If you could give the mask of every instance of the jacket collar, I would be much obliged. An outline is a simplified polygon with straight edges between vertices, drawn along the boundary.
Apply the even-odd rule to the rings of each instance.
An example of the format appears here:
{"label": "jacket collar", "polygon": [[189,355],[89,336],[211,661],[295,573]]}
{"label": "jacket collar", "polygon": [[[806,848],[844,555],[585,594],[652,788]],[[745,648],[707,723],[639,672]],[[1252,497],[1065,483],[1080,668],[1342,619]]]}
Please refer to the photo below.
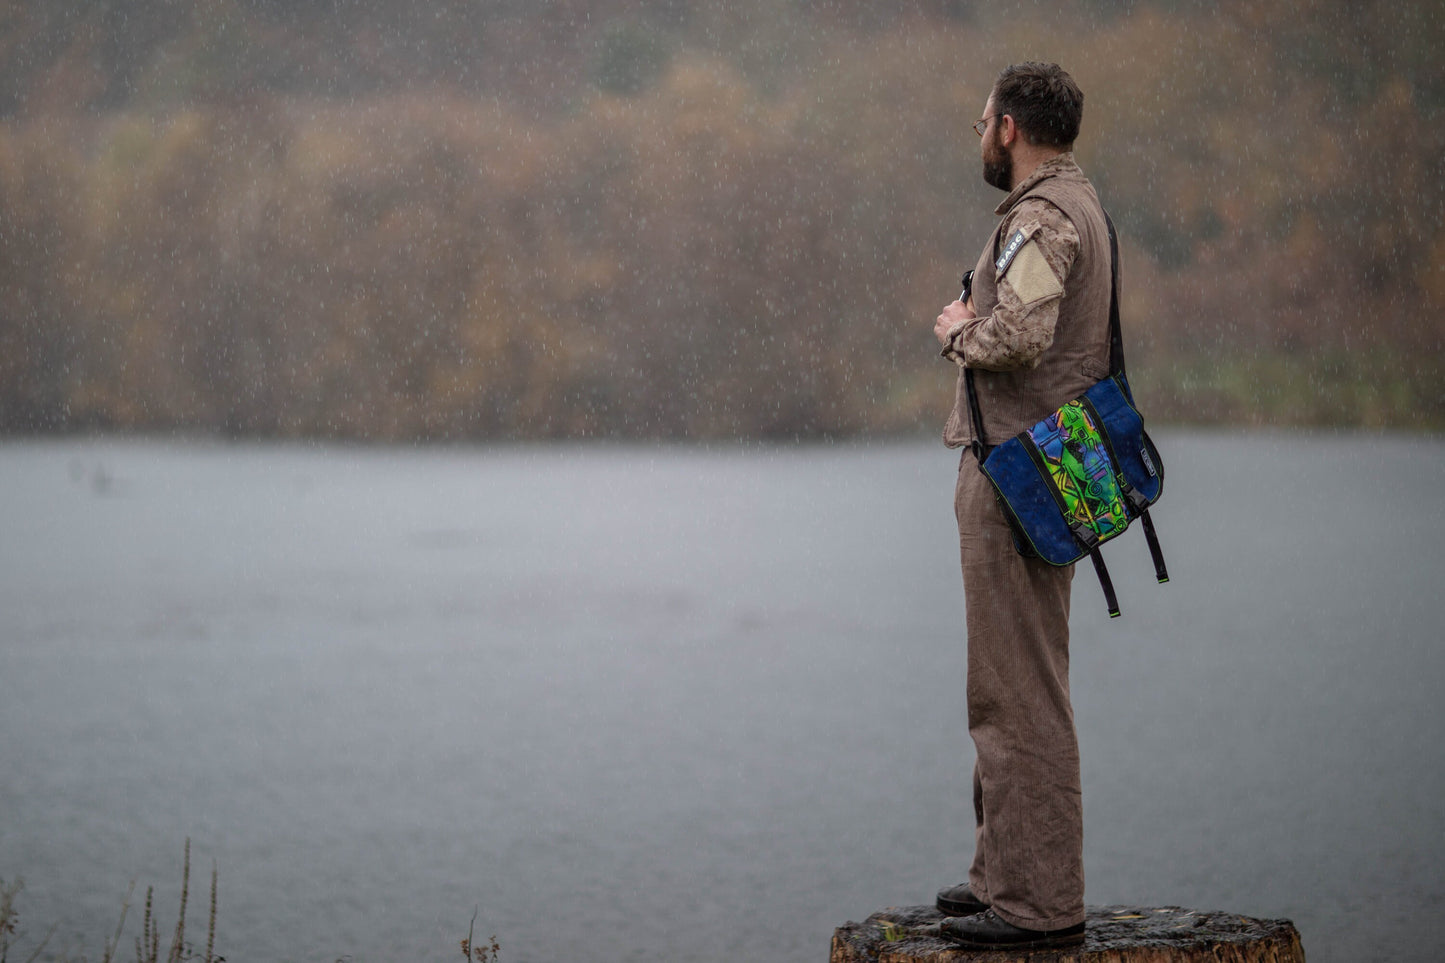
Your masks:
{"label": "jacket collar", "polygon": [[1026,194],[1036,185],[1047,178],[1061,175],[1074,174],[1082,176],[1082,172],[1075,159],[1072,151],[1067,151],[1042,161],[1029,176],[1012,190],[1005,199],[995,210],[996,215],[1004,215]]}

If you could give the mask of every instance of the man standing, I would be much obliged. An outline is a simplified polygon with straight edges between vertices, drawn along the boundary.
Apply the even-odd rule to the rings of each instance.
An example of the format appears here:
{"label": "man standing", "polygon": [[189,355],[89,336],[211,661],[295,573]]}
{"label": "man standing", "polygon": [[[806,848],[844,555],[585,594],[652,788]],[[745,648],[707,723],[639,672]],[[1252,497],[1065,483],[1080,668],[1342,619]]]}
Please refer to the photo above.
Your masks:
{"label": "man standing", "polygon": [[[964,447],[955,496],[966,601],[968,723],[978,756],[973,778],[976,825],[974,858],[965,883],[938,892],[937,907],[948,916],[942,932],[956,942],[975,949],[1077,946],[1084,938],[1080,768],[1068,683],[1068,619],[1073,566],[1059,568],[1019,555],[989,482],[978,467],[986,446],[1009,439],[1108,375],[1111,253],[1105,217],[1094,189],[1075,161],[1072,148],[1081,123],[1083,94],[1070,76],[1056,65],[1029,62],[1008,67],[998,77],[974,130],[980,135],[984,180],[1009,194],[995,212],[1003,218],[985,245],[972,279],[971,298],[949,304],[934,324],[945,357],[960,365],[956,402],[943,436],[950,447]],[[975,438],[964,380],[972,373],[984,438]]]}

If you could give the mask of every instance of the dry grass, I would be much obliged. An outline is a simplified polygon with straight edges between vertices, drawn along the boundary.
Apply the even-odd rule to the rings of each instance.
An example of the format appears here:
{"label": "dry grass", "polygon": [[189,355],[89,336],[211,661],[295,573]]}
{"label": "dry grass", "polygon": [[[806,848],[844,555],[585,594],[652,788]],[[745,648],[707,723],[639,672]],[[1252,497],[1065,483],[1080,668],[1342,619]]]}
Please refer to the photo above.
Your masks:
{"label": "dry grass", "polygon": [[467,936],[460,945],[465,958],[471,963],[495,963],[499,958],[500,945],[495,934],[491,936],[489,942],[478,944],[474,943],[473,934],[477,914],[475,910],[469,926]]}
{"label": "dry grass", "polygon": [[[203,954],[197,953],[194,947],[186,941],[186,914],[189,897],[190,867],[190,839],[185,842],[181,896],[178,917],[165,958],[166,963],[189,963],[196,960],[205,963],[225,963],[225,958],[214,955],[217,898],[217,868],[213,862],[206,945]],[[154,910],[154,887],[147,887],[141,933],[134,941],[136,963],[161,963],[160,921]],[[18,914],[14,905],[16,896],[23,888],[23,881],[17,878],[11,885],[0,879],[0,963],[7,963],[17,935]],[[115,963],[135,886],[133,879],[123,900],[119,918],[113,935],[106,940],[101,958],[102,963]],[[24,963],[34,963],[45,949],[55,931],[53,927],[24,959]],[[73,957],[64,953],[54,957],[62,963],[87,963],[84,956]]]}
{"label": "dry grass", "polygon": [[[186,916],[189,899],[190,867],[190,841],[188,837],[185,842],[179,912],[169,946],[164,957],[165,963],[225,963],[225,957],[215,955],[215,938],[217,913],[218,873],[214,861],[211,874],[210,899],[204,952],[198,952],[186,939]],[[142,931],[134,940],[135,963],[161,963],[161,924],[154,907],[154,887],[146,887]],[[0,878],[0,963],[10,963],[10,954],[18,934],[18,914],[15,908],[15,898],[23,888],[23,881],[18,878],[8,884]],[[473,932],[477,915],[474,911],[466,938],[459,944],[469,963],[498,963],[500,946],[495,934],[486,942],[474,943]],[[135,887],[133,879],[123,900],[119,918],[113,934],[104,944],[101,963],[115,963]],[[36,963],[57,929],[53,926],[26,957],[17,957],[17,963]],[[87,957],[63,954],[53,957],[60,963],[86,963]]]}

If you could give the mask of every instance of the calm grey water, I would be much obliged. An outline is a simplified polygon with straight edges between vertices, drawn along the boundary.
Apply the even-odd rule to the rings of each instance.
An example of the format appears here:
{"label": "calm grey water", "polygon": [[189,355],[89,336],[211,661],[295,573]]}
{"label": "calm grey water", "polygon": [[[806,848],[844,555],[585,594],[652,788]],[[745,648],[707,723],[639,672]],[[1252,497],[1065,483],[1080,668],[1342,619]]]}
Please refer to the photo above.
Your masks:
{"label": "calm grey water", "polygon": [[[891,904],[929,902],[936,887],[962,879],[971,849],[970,746],[964,731],[962,605],[950,507],[957,456],[929,442],[772,449],[538,447],[406,450],[75,440],[0,445],[0,878],[22,877],[20,959],[53,922],[53,949],[98,959],[131,878],[156,886],[162,932],[174,925],[184,838],[193,839],[192,930],[203,930],[205,877],[219,865],[218,952],[238,961],[453,960],[475,909],[479,935],[498,934],[504,961],[803,961],[824,959],[833,927]],[[1311,960],[1437,959],[1445,936],[1445,666],[1438,615],[1445,588],[1445,441],[1440,438],[1161,432],[1170,479],[1157,516],[1174,582],[1154,585],[1142,536],[1131,532],[1108,552],[1125,615],[1111,622],[1087,566],[1074,582],[1074,690],[1084,760],[1088,902],[1174,904],[1296,920]]]}

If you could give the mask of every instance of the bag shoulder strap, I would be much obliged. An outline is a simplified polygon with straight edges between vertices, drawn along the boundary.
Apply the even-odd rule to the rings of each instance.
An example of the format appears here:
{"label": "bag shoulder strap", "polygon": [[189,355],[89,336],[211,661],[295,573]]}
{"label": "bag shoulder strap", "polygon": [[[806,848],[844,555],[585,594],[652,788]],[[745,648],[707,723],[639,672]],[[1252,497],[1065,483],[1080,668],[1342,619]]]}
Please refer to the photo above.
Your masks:
{"label": "bag shoulder strap", "polygon": [[[1119,262],[1117,233],[1108,212],[1103,210],[1110,245],[1111,267],[1111,294],[1109,323],[1110,327],[1110,374],[1125,375],[1125,368],[1119,300]],[[1128,381],[1124,381],[1126,394]]]}

